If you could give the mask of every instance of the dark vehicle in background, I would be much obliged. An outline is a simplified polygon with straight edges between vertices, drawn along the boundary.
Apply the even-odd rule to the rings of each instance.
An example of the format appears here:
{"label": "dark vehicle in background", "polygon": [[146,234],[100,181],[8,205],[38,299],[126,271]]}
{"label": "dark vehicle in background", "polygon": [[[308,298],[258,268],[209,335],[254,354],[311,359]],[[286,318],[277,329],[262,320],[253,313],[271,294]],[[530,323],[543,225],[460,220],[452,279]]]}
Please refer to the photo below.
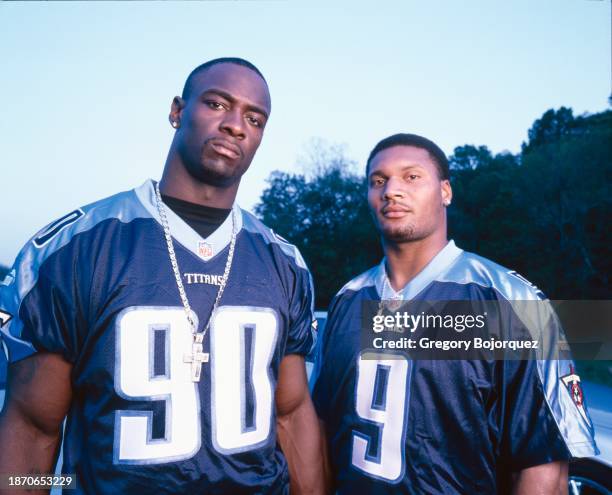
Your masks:
{"label": "dark vehicle in background", "polygon": [[612,387],[584,380],[582,383],[590,415],[595,428],[595,438],[601,453],[596,457],[580,459],[571,463],[570,468],[569,495],[612,494]]}

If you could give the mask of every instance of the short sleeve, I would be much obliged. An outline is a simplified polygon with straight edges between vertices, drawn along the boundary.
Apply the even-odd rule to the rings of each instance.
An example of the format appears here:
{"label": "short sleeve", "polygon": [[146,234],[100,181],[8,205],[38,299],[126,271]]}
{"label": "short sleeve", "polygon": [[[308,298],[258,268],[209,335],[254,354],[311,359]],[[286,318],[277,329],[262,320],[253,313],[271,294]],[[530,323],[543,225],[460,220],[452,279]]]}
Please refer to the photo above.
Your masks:
{"label": "short sleeve", "polygon": [[59,353],[70,362],[74,362],[78,355],[79,329],[84,327],[83,307],[81,293],[88,290],[77,276],[78,259],[73,242],[54,250],[54,245],[38,248],[34,241],[30,241],[19,254],[12,268],[0,285],[0,310],[4,315],[4,325],[0,328],[0,332],[9,363],[18,361],[40,351]]}
{"label": "short sleeve", "polygon": [[503,456],[508,458],[514,471],[541,464],[578,457],[594,456],[599,453],[594,440],[594,431],[578,375],[572,359],[559,359],[559,343],[565,338],[560,323],[548,301],[529,302],[536,306],[530,306],[529,314],[525,311],[512,312],[512,327],[526,327],[533,337],[540,341],[540,347],[533,359],[521,361],[504,361],[505,414],[502,441]]}
{"label": "short sleeve", "polygon": [[14,265],[0,284],[0,311],[2,314],[2,324],[0,327],[0,335],[8,362],[15,362],[34,354],[36,350],[30,341],[23,336],[23,329],[24,325],[23,321],[19,316],[19,311],[22,297],[21,299],[19,292],[19,286],[16,280],[16,269]]}

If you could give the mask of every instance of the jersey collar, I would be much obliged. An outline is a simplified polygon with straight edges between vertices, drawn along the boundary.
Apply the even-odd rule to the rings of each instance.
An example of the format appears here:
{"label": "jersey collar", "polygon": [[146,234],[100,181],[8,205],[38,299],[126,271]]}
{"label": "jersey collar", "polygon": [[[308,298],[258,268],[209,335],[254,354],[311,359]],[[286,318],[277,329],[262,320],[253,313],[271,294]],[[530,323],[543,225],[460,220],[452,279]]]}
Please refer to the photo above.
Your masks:
{"label": "jersey collar", "polygon": [[418,294],[438,276],[443,271],[450,266],[463,251],[455,245],[454,241],[450,240],[447,244],[405,287],[396,292],[392,287],[388,279],[385,266],[386,262],[385,257],[377,268],[377,272],[375,276],[375,283],[378,294],[382,300],[407,300],[412,299]]}
{"label": "jersey collar", "polygon": [[[207,238],[203,238],[166,205],[165,207],[167,219],[173,239],[205,262],[212,260],[228,246],[231,240],[232,230],[232,220],[233,214],[228,215],[225,221],[212,233]],[[161,226],[161,220],[158,213],[155,192],[155,182],[150,179],[134,190],[138,198],[149,213]],[[235,201],[231,209],[236,213],[237,224],[236,228],[239,232],[243,223],[242,211]],[[164,241],[162,236],[160,242]]]}

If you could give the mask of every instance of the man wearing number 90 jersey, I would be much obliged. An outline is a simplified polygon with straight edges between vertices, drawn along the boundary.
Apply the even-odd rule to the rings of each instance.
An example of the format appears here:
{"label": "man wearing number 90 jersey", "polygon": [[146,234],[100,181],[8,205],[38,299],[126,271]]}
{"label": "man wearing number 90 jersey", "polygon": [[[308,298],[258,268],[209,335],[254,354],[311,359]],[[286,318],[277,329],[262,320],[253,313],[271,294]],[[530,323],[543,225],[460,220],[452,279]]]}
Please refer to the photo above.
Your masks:
{"label": "man wearing number 90 jersey", "polygon": [[172,101],[170,121],[175,133],[160,184],[148,180],[142,186],[83,207],[50,224],[27,243],[0,288],[0,308],[9,321],[0,329],[10,363],[7,404],[0,420],[0,473],[51,473],[64,417],[63,473],[77,473],[77,493],[228,493],[281,493],[322,491],[319,426],[308,391],[303,357],[312,347],[313,299],[311,277],[299,252],[234,203],[238,186],[259,145],[270,110],[270,96],[263,75],[251,64],[239,58],[212,60],[193,70],[181,95]]}
{"label": "man wearing number 90 jersey", "polygon": [[380,142],[371,153],[367,163],[368,201],[376,226],[381,234],[385,258],[382,263],[349,282],[332,301],[326,327],[317,344],[318,353],[312,378],[314,404],[326,428],[334,483],[338,493],[414,494],[567,493],[567,459],[597,454],[592,427],[572,362],[560,359],[504,360],[412,360],[397,350],[366,354],[360,340],[361,329],[373,325],[362,321],[365,303],[384,300],[423,301],[470,301],[469,305],[476,309],[488,301],[500,306],[503,301],[536,301],[544,323],[538,329],[512,312],[498,322],[510,332],[546,335],[551,342],[561,334],[548,302],[536,288],[518,275],[486,259],[463,251],[447,240],[446,211],[452,197],[447,159],[438,146],[423,137],[399,133]]}

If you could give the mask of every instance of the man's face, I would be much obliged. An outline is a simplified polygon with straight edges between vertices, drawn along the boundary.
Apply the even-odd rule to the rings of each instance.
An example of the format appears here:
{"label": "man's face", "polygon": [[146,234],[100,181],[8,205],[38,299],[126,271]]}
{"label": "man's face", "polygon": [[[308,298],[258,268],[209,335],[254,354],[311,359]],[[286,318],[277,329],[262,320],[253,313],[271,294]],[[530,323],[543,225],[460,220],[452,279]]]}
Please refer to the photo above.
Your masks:
{"label": "man's face", "polygon": [[445,180],[440,180],[437,166],[428,151],[417,147],[400,145],[388,148],[375,155],[370,164],[368,176],[368,202],[375,222],[386,242],[398,243],[422,240],[436,233],[446,235],[445,202],[450,202],[452,194],[449,182]]}
{"label": "man's face", "polygon": [[186,101],[176,97],[172,105],[171,120],[179,122],[180,126],[175,137],[178,152],[189,174],[199,181],[219,187],[228,187],[234,185],[247,170],[261,141],[271,107],[269,91],[264,80],[250,69],[231,63],[222,63],[211,67],[196,75],[190,95]]}

